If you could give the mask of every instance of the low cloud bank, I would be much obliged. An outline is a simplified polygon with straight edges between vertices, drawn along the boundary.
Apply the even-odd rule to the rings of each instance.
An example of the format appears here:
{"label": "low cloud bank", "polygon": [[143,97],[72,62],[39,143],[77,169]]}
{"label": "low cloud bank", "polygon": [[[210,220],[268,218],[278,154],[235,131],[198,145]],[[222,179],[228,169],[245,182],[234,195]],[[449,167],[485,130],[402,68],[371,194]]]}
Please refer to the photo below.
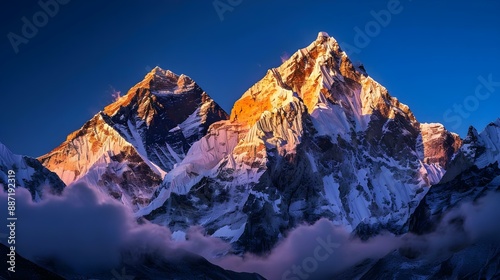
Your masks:
{"label": "low cloud bank", "polygon": [[313,225],[304,225],[295,229],[279,244],[272,251],[267,257],[263,258],[248,254],[242,257],[238,256],[228,256],[224,258],[210,261],[227,269],[243,272],[256,272],[270,279],[331,279],[331,277],[367,260],[377,260],[397,250],[409,261],[413,260],[429,263],[445,260],[455,253],[477,242],[500,242],[500,236],[500,201],[500,193],[490,193],[476,202],[464,203],[446,214],[434,232],[423,235],[408,234],[397,236],[387,233],[379,235],[364,241],[354,237],[343,228],[335,226],[326,219],[321,219]]}
{"label": "low cloud bank", "polygon": [[[417,256],[430,259],[440,258],[478,240],[499,238],[500,226],[497,222],[500,217],[500,194],[490,194],[477,203],[467,203],[447,214],[435,232],[421,236],[409,234],[398,236],[383,234],[364,241],[352,237],[350,233],[325,219],[321,219],[313,225],[303,225],[295,229],[266,256],[262,257],[249,254],[238,256],[229,254],[231,245],[219,239],[204,235],[203,228],[194,226],[188,230],[185,241],[172,241],[170,229],[150,223],[138,224],[130,211],[121,204],[95,189],[83,184],[78,184],[65,189],[61,196],[48,196],[40,203],[33,203],[29,192],[24,189],[17,189],[16,198],[16,249],[18,253],[35,262],[57,270],[85,274],[97,273],[118,268],[126,257],[128,263],[135,261],[139,263],[148,255],[161,255],[167,259],[177,259],[184,251],[202,256],[211,262],[226,269],[242,272],[256,272],[269,279],[318,279],[325,278],[349,268],[367,259],[378,259],[398,249],[414,252]],[[0,218],[5,221],[7,217],[7,194],[1,193],[0,214]],[[6,244],[7,239],[3,238],[1,242]]]}
{"label": "low cloud bank", "polygon": [[[138,224],[130,211],[121,204],[95,189],[84,184],[77,184],[65,189],[61,196],[53,196],[49,195],[42,201],[38,203],[32,202],[30,192],[23,188],[17,188],[16,193],[16,252],[34,262],[62,273],[75,273],[87,275],[119,268],[126,255],[128,264],[135,260],[139,263],[147,255],[153,256],[162,255],[167,259],[173,258],[186,251],[207,257],[222,254],[229,250],[230,245],[219,239],[205,236],[201,227],[192,227],[188,232],[189,241],[172,241],[170,230],[164,227],[149,223]],[[7,215],[7,193],[0,193],[0,207],[6,211],[0,211],[0,219],[6,221]],[[7,245],[7,238],[2,238],[1,243]]]}

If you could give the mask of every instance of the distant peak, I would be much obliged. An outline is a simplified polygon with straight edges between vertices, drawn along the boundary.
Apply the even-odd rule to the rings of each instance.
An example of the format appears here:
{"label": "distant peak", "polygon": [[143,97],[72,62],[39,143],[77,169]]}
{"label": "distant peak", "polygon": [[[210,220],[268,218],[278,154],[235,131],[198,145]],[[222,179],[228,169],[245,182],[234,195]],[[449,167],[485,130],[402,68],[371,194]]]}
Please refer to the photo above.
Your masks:
{"label": "distant peak", "polygon": [[469,126],[466,138],[465,139],[464,143],[468,143],[477,141],[478,136],[478,132],[475,127],[471,126]]}

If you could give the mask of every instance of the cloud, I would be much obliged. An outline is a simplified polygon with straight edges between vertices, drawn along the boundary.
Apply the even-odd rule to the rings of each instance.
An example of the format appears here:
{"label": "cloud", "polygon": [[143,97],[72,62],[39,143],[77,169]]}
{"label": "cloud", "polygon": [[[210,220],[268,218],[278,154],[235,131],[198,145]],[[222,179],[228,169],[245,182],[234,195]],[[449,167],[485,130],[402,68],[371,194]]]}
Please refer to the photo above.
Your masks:
{"label": "cloud", "polygon": [[[16,212],[18,219],[16,226],[16,248],[18,253],[31,260],[57,270],[85,274],[102,271],[109,271],[120,266],[123,262],[140,264],[149,256],[162,256],[168,260],[175,260],[187,252],[202,256],[211,262],[224,268],[240,272],[256,272],[269,279],[318,279],[329,278],[367,259],[376,260],[396,250],[415,253],[418,257],[430,260],[443,258],[475,241],[500,236],[500,226],[494,222],[500,219],[500,194],[491,194],[475,203],[466,203],[446,214],[435,232],[420,236],[409,234],[398,236],[382,234],[365,241],[353,237],[351,233],[325,219],[321,219],[312,225],[303,225],[293,230],[266,256],[247,254],[240,256],[231,254],[231,245],[219,239],[206,235],[202,227],[195,226],[188,229],[185,241],[174,241],[168,228],[145,221],[137,222],[132,213],[120,203],[95,189],[84,184],[77,184],[65,189],[61,196],[48,195],[42,202],[33,203],[29,192],[21,187],[16,192]],[[7,194],[0,193],[0,207],[6,209]],[[7,220],[6,211],[0,211],[0,219]]]}
{"label": "cloud", "polygon": [[[94,188],[82,183],[65,188],[61,196],[47,194],[43,201],[36,203],[32,201],[29,191],[23,188],[16,189],[16,248],[16,252],[28,259],[64,275],[81,274],[85,275],[98,274],[120,267],[124,262],[128,264],[141,264],[147,258],[153,256],[162,256],[167,260],[178,258],[183,254],[192,253],[208,258],[225,254],[230,250],[231,245],[219,239],[205,235],[203,228],[195,226],[190,228],[187,232],[185,241],[173,241],[171,232],[168,228],[145,221],[137,222],[131,211],[114,199]],[[1,209],[7,209],[7,196],[6,192],[0,192],[0,205]],[[0,218],[6,222],[7,216],[7,211],[0,211]],[[0,241],[6,245],[6,238]]]}
{"label": "cloud", "polygon": [[319,279],[330,276],[352,266],[365,259],[377,259],[398,248],[400,242],[391,235],[380,235],[366,242],[352,236],[344,228],[337,226],[325,219],[321,219],[313,225],[303,225],[291,231],[287,238],[275,247],[268,256],[263,257],[247,254],[242,257],[236,256],[228,256],[219,260],[211,260],[216,264],[228,269],[240,272],[256,272],[270,279]]}
{"label": "cloud", "polygon": [[[295,229],[265,257],[260,257],[248,254],[242,257],[238,256],[229,256],[212,262],[224,268],[240,272],[256,272],[270,279],[332,279],[335,275],[367,260],[377,260],[397,250],[404,255],[414,257],[416,262],[421,261],[427,263],[445,260],[455,253],[477,242],[500,241],[500,224],[496,223],[500,218],[500,193],[490,193],[475,203],[464,203],[448,212],[443,218],[434,232],[420,236],[410,233],[398,236],[385,233],[364,241],[354,237],[342,227],[335,226],[326,219],[321,219],[313,225],[302,225]],[[330,251],[325,244],[330,244]],[[405,257],[405,261],[413,261]]]}
{"label": "cloud", "polygon": [[[65,188],[63,197],[51,196],[39,203],[33,203],[29,191],[23,188],[16,189],[16,251],[27,258],[40,263],[59,263],[67,265],[76,271],[89,271],[104,266],[116,266],[119,262],[120,247],[124,238],[124,234],[129,226],[127,215],[118,204],[100,196],[97,192],[84,185],[76,185],[70,188]],[[1,209],[6,209],[6,194],[1,193]],[[1,218],[5,221],[7,212],[2,210]]]}
{"label": "cloud", "polygon": [[481,199],[476,203],[470,203],[462,204],[460,207],[459,213],[466,217],[464,223],[464,228],[470,235],[471,239],[475,240],[482,239],[500,239],[500,223],[496,222],[500,220],[500,193],[491,193]]}
{"label": "cloud", "polygon": [[280,57],[282,63],[283,63],[289,59],[290,57],[290,55],[286,52],[284,52]]}
{"label": "cloud", "polygon": [[121,96],[121,91],[117,90],[112,86],[110,86],[111,97],[113,98],[113,102],[117,101]]}

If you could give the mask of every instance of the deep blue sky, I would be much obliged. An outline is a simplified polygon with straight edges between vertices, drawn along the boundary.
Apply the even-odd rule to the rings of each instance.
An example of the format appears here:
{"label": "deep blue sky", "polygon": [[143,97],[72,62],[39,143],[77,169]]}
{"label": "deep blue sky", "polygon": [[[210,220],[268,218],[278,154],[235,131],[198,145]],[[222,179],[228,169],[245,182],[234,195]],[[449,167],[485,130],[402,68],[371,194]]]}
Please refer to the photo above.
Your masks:
{"label": "deep blue sky", "polygon": [[[36,156],[46,153],[62,142],[69,133],[77,129],[112,100],[113,89],[125,92],[145,75],[149,69],[157,65],[174,72],[188,74],[227,111],[246,89],[263,77],[268,68],[278,66],[282,55],[306,46],[316,38],[318,31],[326,31],[344,45],[354,45],[355,27],[362,29],[374,18],[371,12],[387,9],[388,0],[366,0],[266,1],[244,0],[232,10],[224,13],[222,22],[211,1],[108,1],[104,4],[93,1],[73,0],[61,6],[59,12],[25,44],[21,44],[16,55],[6,35],[11,32],[21,35],[22,17],[32,18],[41,8],[36,1],[8,1],[0,13],[2,39],[0,40],[2,69],[0,80],[1,85],[0,140],[15,153]],[[370,75],[388,88],[391,94],[410,106],[420,122],[443,122],[448,128],[464,136],[470,124],[481,130],[486,124],[500,116],[500,86],[495,86],[489,97],[474,104],[474,95],[479,75],[500,82],[500,2],[495,0],[457,1],[401,0],[402,12],[393,15],[389,24],[372,37],[369,44],[351,56],[353,61],[361,61]],[[469,100],[469,108],[478,107],[458,125],[457,119],[445,121],[444,112]],[[449,118],[456,117],[456,113],[451,112]],[[483,87],[481,94],[488,94]],[[224,4],[232,1],[220,0]]]}

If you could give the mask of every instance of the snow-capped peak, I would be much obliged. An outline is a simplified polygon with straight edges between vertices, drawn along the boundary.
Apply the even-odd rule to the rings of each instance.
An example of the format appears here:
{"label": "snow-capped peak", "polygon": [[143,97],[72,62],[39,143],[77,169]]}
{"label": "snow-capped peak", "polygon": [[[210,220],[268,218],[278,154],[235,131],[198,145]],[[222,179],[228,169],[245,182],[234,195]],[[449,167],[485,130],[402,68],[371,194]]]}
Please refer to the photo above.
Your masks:
{"label": "snow-capped peak", "polygon": [[165,70],[157,66],[147,74],[142,82],[138,84],[142,86],[150,89],[152,93],[163,94],[180,94],[190,90],[197,86],[195,82],[188,76],[183,74],[178,75],[170,70]]}
{"label": "snow-capped peak", "polygon": [[[240,242],[245,249],[258,250],[271,247],[287,229],[305,221],[312,222],[321,216],[352,228],[375,227],[398,231],[402,227],[427,188],[443,176],[444,166],[454,153],[459,140],[440,125],[429,125],[423,136],[419,124],[408,107],[389,95],[388,91],[363,71],[359,71],[340,48],[336,40],[321,31],[315,40],[307,47],[300,49],[278,67],[269,69],[265,76],[246,91],[233,107],[229,121],[215,123],[206,135],[192,146],[183,161],[167,174],[152,203],[136,213],[159,223],[173,225],[172,230],[184,231],[192,221],[217,234],[222,233],[233,242]],[[447,135],[449,141],[436,141],[436,134]],[[261,237],[258,241],[251,237],[257,234]],[[184,209],[200,209],[200,211],[184,211]],[[154,210],[167,205],[160,212]]]}
{"label": "snow-capped peak", "polygon": [[176,74],[168,69],[165,70],[158,66],[155,66],[147,75],[159,77],[170,77],[177,78],[180,76]]}
{"label": "snow-capped peak", "polygon": [[[192,79],[185,75],[178,75],[170,71],[156,67],[123,96],[97,114],[80,129],[71,134],[64,143],[51,152],[39,158],[43,165],[55,172],[69,185],[79,179],[97,185],[132,208],[147,203],[152,191],[161,181],[164,175],[183,159],[190,146],[204,135],[211,124],[217,121],[227,119],[227,114]],[[122,188],[125,183],[127,188]]]}
{"label": "snow-capped peak", "polygon": [[235,104],[231,113],[231,120],[251,126],[259,119],[262,112],[275,110],[290,103],[295,95],[301,99],[317,123],[320,131],[334,129],[339,132],[348,133],[352,129],[359,131],[366,129],[368,122],[367,117],[376,111],[387,117],[393,119],[398,115],[410,120],[413,125],[417,126],[416,120],[408,107],[389,95],[388,90],[368,76],[365,71],[358,70],[342,50],[336,40],[325,32],[320,32],[316,40],[307,47],[300,49],[280,66],[269,70],[264,78],[249,89]]}

